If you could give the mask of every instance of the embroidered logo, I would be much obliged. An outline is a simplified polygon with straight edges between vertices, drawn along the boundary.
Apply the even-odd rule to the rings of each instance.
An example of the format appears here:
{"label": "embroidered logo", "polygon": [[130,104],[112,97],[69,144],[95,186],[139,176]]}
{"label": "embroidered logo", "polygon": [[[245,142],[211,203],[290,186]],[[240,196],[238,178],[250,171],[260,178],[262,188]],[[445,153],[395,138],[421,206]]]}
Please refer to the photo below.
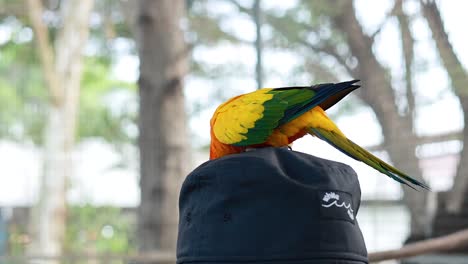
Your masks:
{"label": "embroidered logo", "polygon": [[355,217],[354,212],[352,206],[352,201],[351,196],[347,193],[336,191],[326,191],[324,192],[320,192],[321,201],[321,213],[323,217],[330,218],[334,219],[347,220],[354,223]]}

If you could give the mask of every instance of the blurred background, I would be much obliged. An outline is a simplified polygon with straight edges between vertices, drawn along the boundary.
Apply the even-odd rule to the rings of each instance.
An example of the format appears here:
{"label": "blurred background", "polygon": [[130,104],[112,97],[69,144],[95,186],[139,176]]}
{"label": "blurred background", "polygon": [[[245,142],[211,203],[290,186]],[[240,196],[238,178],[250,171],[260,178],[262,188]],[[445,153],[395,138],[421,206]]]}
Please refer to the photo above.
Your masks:
{"label": "blurred background", "polygon": [[328,112],[349,138],[416,178],[423,179],[432,188],[432,192],[414,191],[399,185],[314,138],[303,138],[293,145],[294,150],[350,164],[359,174],[363,199],[358,218],[369,252],[397,248],[405,243],[446,235],[468,227],[468,150],[463,148],[463,138],[467,138],[468,104],[468,42],[465,25],[468,3],[464,1],[386,0],[271,1],[251,0],[0,0],[0,256],[12,263],[22,263],[27,260],[24,256],[49,257],[51,263],[103,263],[96,256],[115,256],[114,263],[123,263],[126,257],[147,254],[171,260],[176,240],[178,190],[186,174],[208,159],[209,119],[219,103],[235,95],[264,87],[302,86],[322,82],[335,82],[360,78],[362,87]]}

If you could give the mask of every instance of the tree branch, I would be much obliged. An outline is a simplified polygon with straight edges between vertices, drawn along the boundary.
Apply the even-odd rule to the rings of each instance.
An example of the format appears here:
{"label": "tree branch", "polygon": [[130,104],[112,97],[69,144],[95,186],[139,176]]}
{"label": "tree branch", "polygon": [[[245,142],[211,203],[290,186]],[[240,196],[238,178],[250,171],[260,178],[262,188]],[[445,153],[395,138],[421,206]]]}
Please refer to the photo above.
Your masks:
{"label": "tree branch", "polygon": [[413,119],[413,117],[415,106],[415,100],[413,88],[412,67],[414,59],[414,39],[411,32],[409,22],[410,24],[409,18],[403,11],[403,0],[395,0],[395,6],[392,12],[397,18],[399,23],[401,36],[401,43],[403,51],[405,66],[406,97],[408,106],[407,107],[407,118]]}
{"label": "tree branch", "polygon": [[306,70],[315,75],[320,76],[319,81],[322,82],[331,82],[336,83],[340,81],[335,72],[331,69],[320,63],[321,62],[311,61],[308,60],[304,62]]}
{"label": "tree branch", "polygon": [[[454,132],[449,132],[444,134],[425,136],[421,136],[417,137],[416,145],[420,145],[434,143],[450,141],[455,140],[463,140],[463,135],[461,131],[458,131]],[[366,150],[371,151],[380,151],[385,149],[385,145],[384,144],[380,144],[378,145],[377,145],[366,147]]]}
{"label": "tree branch", "polygon": [[347,61],[347,58],[345,58],[337,52],[336,47],[332,45],[332,44],[328,42],[324,43],[320,46],[315,46],[309,43],[306,42],[302,43],[311,49],[319,53],[322,53],[332,57],[341,65],[346,69],[351,76],[355,78],[359,75],[357,69],[350,66]]}
{"label": "tree branch", "polygon": [[252,8],[254,12],[253,13],[253,19],[255,23],[256,29],[256,38],[255,42],[256,56],[257,59],[256,64],[256,68],[255,68],[257,84],[257,89],[261,89],[263,86],[263,67],[262,63],[263,55],[262,57],[263,51],[263,44],[261,28],[262,26],[262,20],[261,0],[255,0]]}
{"label": "tree branch", "polygon": [[246,13],[252,16],[253,16],[253,14],[252,10],[243,6],[236,0],[226,0],[235,6],[239,9],[239,11]]}
{"label": "tree branch", "polygon": [[42,20],[43,8],[42,3],[38,0],[27,0],[28,7],[30,20],[36,36],[36,40],[38,48],[39,57],[41,62],[46,83],[48,87],[49,95],[51,102],[55,105],[59,105],[63,103],[63,91],[60,86],[61,81],[60,80],[55,67],[53,47],[52,46],[48,34],[48,30]]}
{"label": "tree branch", "polygon": [[27,15],[27,12],[24,7],[22,1],[0,1],[0,18],[6,17],[8,16],[23,17]]}
{"label": "tree branch", "polygon": [[[340,55],[336,50],[335,46],[330,43],[322,43],[322,45],[314,45],[307,41],[295,35],[290,34],[289,30],[282,27],[283,23],[277,20],[283,19],[271,15],[265,14],[266,20],[280,33],[289,40],[292,40],[308,48],[317,53],[321,53],[332,57],[333,58],[348,71],[349,75],[354,77],[358,75],[356,70],[348,65],[347,59]],[[241,5],[238,1],[234,0],[227,0],[239,9],[239,11],[246,13],[253,16],[252,10]],[[301,23],[294,21],[295,26],[299,26],[306,31],[311,32],[315,32],[315,29],[309,25]]]}
{"label": "tree branch", "polygon": [[[274,17],[276,16],[266,15],[267,19],[270,24],[282,35],[290,41],[298,43],[311,50],[316,53],[321,53],[330,56],[335,59],[335,61],[346,69],[351,76],[355,77],[358,75],[356,69],[351,67],[348,63],[346,58],[339,54],[337,50],[335,45],[326,40],[322,40],[321,45],[315,45],[296,35],[291,34],[290,31],[282,27],[283,23],[281,23],[280,18]],[[295,26],[302,27],[304,30],[309,32],[314,30],[311,27],[302,23],[295,22]]]}
{"label": "tree branch", "polygon": [[369,262],[378,262],[388,260],[401,259],[430,253],[446,251],[457,249],[468,246],[468,228],[449,235],[422,241],[405,245],[401,249],[384,251],[372,253],[369,254]]}
{"label": "tree branch", "polygon": [[445,29],[441,15],[436,3],[432,0],[424,1],[421,0],[420,3],[422,7],[423,14],[427,21],[440,56],[442,62],[450,78],[455,93],[459,96],[463,96],[468,97],[468,93],[465,85],[468,83],[468,73],[457,56],[451,43],[450,42],[447,32]]}
{"label": "tree branch", "polygon": [[397,2],[402,2],[402,0],[396,0],[395,3],[394,7],[385,15],[384,19],[373,33],[369,36],[371,39],[372,43],[373,43],[376,36],[380,33],[384,26],[388,21],[391,18],[395,15],[395,12],[399,3]]}
{"label": "tree branch", "polygon": [[447,33],[444,27],[442,18],[438,8],[435,2],[431,0],[425,1],[420,1],[424,17],[426,18],[442,62],[448,74],[455,93],[459,98],[464,114],[464,121],[465,125],[464,132],[464,144],[457,170],[452,191],[449,197],[449,201],[447,204],[447,210],[453,213],[460,212],[463,204],[468,183],[468,93],[466,88],[468,84],[468,73],[458,58],[450,41]]}

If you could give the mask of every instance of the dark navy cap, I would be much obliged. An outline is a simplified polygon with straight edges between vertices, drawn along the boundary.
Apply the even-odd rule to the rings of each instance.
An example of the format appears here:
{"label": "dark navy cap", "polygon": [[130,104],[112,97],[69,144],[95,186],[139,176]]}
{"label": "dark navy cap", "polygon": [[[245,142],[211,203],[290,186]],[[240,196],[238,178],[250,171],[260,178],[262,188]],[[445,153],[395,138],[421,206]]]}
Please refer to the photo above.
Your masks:
{"label": "dark navy cap", "polygon": [[357,264],[368,263],[366,247],[356,217],[360,204],[361,193],[357,176],[352,168],[344,164],[319,158],[284,148],[262,148],[209,161],[201,165],[188,175],[182,187],[179,202],[180,216],[177,249],[177,264],[194,263],[245,264],[252,263],[322,263]]}

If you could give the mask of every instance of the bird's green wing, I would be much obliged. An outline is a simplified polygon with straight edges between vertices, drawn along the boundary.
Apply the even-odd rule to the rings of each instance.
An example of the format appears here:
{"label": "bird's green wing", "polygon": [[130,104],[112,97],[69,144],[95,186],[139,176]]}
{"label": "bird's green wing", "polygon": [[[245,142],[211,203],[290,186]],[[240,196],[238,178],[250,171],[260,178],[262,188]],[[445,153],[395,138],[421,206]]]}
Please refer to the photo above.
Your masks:
{"label": "bird's green wing", "polygon": [[262,89],[233,98],[223,104],[216,110],[211,123],[213,133],[220,142],[236,146],[250,146],[264,143],[277,127],[294,119],[316,106],[323,104],[326,109],[338,101],[347,94],[359,86],[353,85],[357,80],[347,82],[322,84],[306,87],[290,87],[271,89]]}
{"label": "bird's green wing", "polygon": [[216,111],[211,123],[213,133],[220,142],[237,146],[246,146],[260,144],[264,142],[278,125],[279,121],[283,118],[287,109],[299,104],[303,104],[304,100],[310,100],[314,95],[313,91],[304,92],[299,89],[284,90],[280,92],[273,89],[262,89],[233,98],[219,107]]}
{"label": "bird's green wing", "polygon": [[[287,109],[283,118],[279,122],[280,125],[287,123],[308,111],[316,106],[320,106],[325,111],[339,101],[348,94],[361,86],[354,84],[360,80],[353,80],[351,81],[336,83],[327,83],[319,84],[308,87],[290,87],[273,89],[272,92],[276,92],[280,93],[286,90],[295,89],[299,89],[303,93],[309,91],[313,91],[313,97],[303,101]],[[294,95],[298,97],[298,101],[303,95],[300,93]]]}

